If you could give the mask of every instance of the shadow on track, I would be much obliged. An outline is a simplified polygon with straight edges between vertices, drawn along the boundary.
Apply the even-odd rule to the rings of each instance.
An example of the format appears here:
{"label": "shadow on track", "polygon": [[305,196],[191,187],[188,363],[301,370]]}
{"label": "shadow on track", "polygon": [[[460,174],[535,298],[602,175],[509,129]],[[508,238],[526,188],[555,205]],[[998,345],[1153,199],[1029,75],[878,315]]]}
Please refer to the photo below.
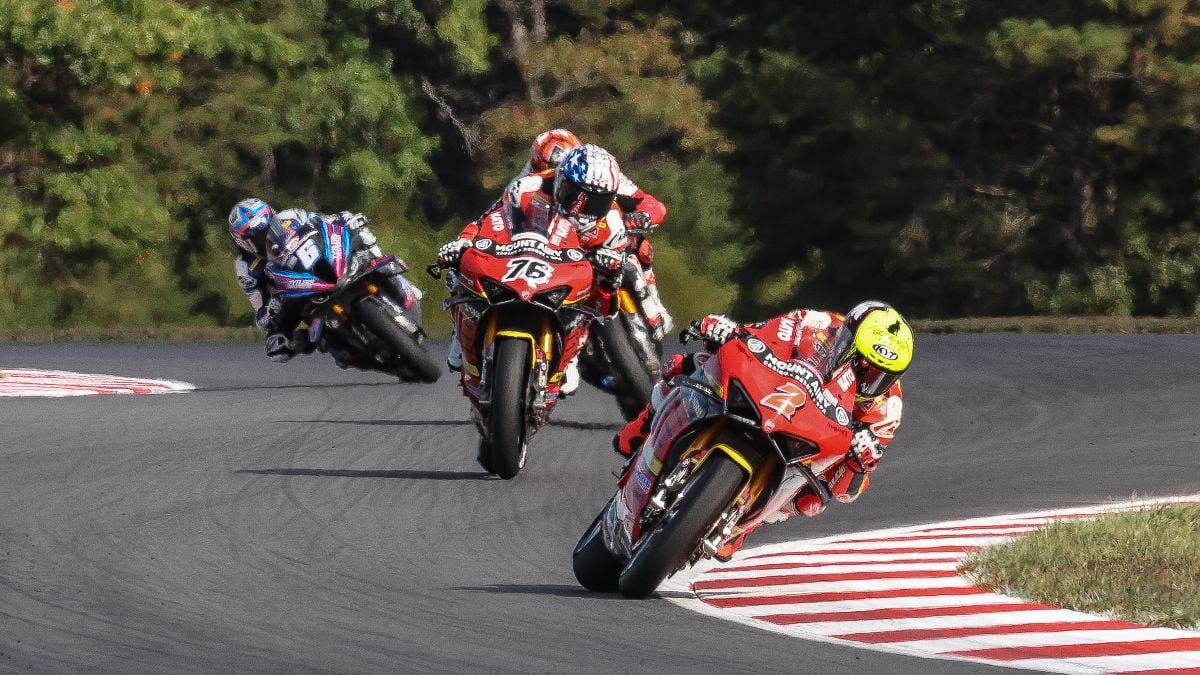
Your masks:
{"label": "shadow on track", "polygon": [[568,420],[551,420],[549,424],[553,427],[561,427],[582,430],[607,430],[616,431],[621,429],[624,425],[620,423],[596,422],[580,422]]}
{"label": "shadow on track", "polygon": [[[625,600],[618,593],[599,593],[590,591],[579,586],[552,584],[496,584],[485,586],[468,586],[454,587],[449,590],[464,591],[473,591],[505,595],[535,595],[580,598],[589,598],[599,600]],[[692,598],[696,596],[680,591],[656,592],[657,597],[686,598]]]}
{"label": "shadow on track", "polygon": [[449,481],[472,480],[489,480],[494,478],[490,475],[481,471],[470,472],[458,471],[415,470],[360,470],[338,469],[286,468],[270,468],[266,469],[243,469],[235,472],[245,474],[294,476],[406,479],[415,480],[440,480]]}
{"label": "shadow on track", "polygon": [[273,423],[316,424],[345,424],[379,426],[475,426],[470,420],[391,420],[381,419],[379,420],[278,420]]}
{"label": "shadow on track", "polygon": [[[379,420],[278,420],[273,423],[306,424],[343,424],[385,426],[474,426],[474,423],[467,419],[459,420],[393,420],[381,419]],[[619,431],[623,425],[619,423],[599,422],[580,422],[568,420],[552,420],[549,426],[583,430]]]}
{"label": "shadow on track", "polygon": [[411,383],[402,383],[396,382],[332,383],[285,384],[271,385],[260,384],[217,387],[198,387],[190,393],[215,392],[225,392],[290,389],[326,389],[372,387],[391,387],[400,384],[413,384]]}

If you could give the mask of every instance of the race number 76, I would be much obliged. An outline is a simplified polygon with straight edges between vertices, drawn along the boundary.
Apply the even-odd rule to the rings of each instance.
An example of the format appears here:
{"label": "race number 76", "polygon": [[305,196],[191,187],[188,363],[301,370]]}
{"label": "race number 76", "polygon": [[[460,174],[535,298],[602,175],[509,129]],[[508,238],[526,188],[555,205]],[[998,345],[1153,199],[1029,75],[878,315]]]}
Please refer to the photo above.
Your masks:
{"label": "race number 76", "polygon": [[523,279],[532,286],[536,286],[549,280],[553,272],[553,267],[546,262],[530,257],[512,258],[508,261],[506,274],[501,278],[505,283]]}

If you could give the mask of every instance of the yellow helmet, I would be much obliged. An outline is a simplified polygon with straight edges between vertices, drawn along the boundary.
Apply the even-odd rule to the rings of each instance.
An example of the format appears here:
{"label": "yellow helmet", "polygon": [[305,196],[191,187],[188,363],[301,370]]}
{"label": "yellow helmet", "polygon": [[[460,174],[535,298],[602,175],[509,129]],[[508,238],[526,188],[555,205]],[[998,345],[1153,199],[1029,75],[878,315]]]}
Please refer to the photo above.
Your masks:
{"label": "yellow helmet", "polygon": [[913,332],[905,319],[891,306],[879,301],[868,301],[858,304],[848,312],[834,342],[838,363],[853,361],[857,382],[857,393],[860,398],[872,398],[886,392],[903,374],[911,364],[914,348]]}

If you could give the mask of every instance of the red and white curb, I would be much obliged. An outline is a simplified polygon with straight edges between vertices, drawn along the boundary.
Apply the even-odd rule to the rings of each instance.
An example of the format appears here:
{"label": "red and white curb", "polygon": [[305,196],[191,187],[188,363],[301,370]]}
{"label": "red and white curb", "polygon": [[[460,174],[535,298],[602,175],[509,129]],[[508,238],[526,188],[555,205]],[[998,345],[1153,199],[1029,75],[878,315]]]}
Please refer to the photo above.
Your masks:
{"label": "red and white curb", "polygon": [[928,524],[763,546],[742,551],[728,564],[706,563],[663,584],[671,601],[705,614],[801,638],[922,657],[971,661],[1016,668],[1065,673],[1139,673],[1200,675],[1200,632],[1146,627],[1108,617],[1096,616],[1001,595],[977,587],[955,571],[964,556],[981,547],[1002,543],[1058,520],[1082,519],[1164,503],[1200,501],[1200,495]]}
{"label": "red and white curb", "polygon": [[195,388],[192,384],[178,381],[146,379],[96,374],[84,374],[61,371],[22,369],[0,369],[0,397],[58,397],[115,394],[157,394],[189,391]]}

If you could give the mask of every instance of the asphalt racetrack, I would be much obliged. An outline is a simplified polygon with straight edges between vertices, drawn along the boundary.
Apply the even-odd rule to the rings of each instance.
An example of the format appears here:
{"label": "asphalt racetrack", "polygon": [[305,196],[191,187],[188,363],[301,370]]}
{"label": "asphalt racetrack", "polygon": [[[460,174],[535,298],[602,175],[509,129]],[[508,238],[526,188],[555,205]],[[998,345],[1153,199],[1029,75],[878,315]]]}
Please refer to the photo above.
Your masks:
{"label": "asphalt racetrack", "polygon": [[[305,357],[281,367],[266,360],[260,345],[5,345],[0,345],[0,365],[183,380],[198,385],[196,393],[0,401],[0,670],[156,672],[272,671],[399,672],[654,672],[985,673],[1002,669],[912,658],[797,640],[695,614],[664,600],[632,601],[581,591],[571,574],[570,553],[577,538],[612,491],[619,458],[609,449],[619,418],[614,402],[587,387],[555,410],[555,423],[534,437],[526,471],[512,483],[484,476],[474,462],[476,435],[457,385],[449,375],[435,385],[397,385],[381,376],[337,369],[327,356]],[[1200,336],[918,336],[916,362],[906,379],[905,421],[869,492],[857,503],[765,528],[751,540],[760,543],[924,522],[1093,503],[1134,494],[1153,496],[1200,493]]]}

